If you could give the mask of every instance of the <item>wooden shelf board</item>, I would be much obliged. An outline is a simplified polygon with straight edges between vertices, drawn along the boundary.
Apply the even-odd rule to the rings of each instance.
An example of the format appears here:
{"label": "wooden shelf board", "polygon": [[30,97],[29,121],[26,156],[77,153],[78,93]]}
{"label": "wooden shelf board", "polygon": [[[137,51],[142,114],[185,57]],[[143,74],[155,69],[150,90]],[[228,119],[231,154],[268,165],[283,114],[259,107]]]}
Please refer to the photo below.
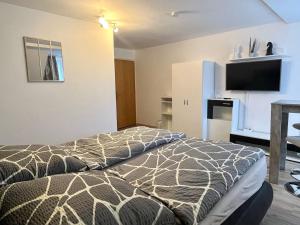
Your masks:
{"label": "wooden shelf board", "polygon": [[168,116],[172,116],[172,113],[161,113],[161,115]]}
{"label": "wooden shelf board", "polygon": [[161,101],[165,101],[172,102],[172,97],[163,97],[162,96]]}

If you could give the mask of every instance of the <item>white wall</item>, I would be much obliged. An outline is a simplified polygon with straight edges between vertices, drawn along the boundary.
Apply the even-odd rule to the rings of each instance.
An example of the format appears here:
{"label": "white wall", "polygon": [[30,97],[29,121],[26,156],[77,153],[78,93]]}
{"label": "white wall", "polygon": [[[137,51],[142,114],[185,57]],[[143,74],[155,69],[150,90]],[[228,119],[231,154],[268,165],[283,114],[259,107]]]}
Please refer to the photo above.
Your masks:
{"label": "white wall", "polygon": [[121,59],[126,60],[135,61],[136,55],[136,51],[134,50],[120,48],[116,48],[114,49],[115,59]]}
{"label": "white wall", "polygon": [[[279,99],[291,99],[300,100],[300,44],[299,40],[300,34],[300,23],[290,24],[278,23],[227,32],[171,44],[136,51],[137,115],[137,121],[144,124],[155,125],[160,118],[160,97],[171,95],[171,67],[172,63],[205,59],[213,60],[217,62],[216,73],[216,95],[220,97],[228,97],[239,98],[244,106],[247,97],[246,114],[241,108],[240,115],[241,120],[240,125],[241,129],[245,123],[246,128],[252,129],[256,131],[269,132],[270,128],[270,114],[271,108],[270,103]],[[225,91],[225,66],[236,44],[242,44],[244,48],[244,53],[247,54],[247,48],[250,36],[255,37],[264,42],[269,41],[275,42],[280,48],[284,48],[286,54],[291,56],[290,66],[282,76],[282,85],[281,92],[253,92],[249,93],[248,98],[245,92],[233,92]],[[292,115],[290,122],[300,122],[300,117]],[[290,128],[290,134],[299,134],[295,130]],[[266,47],[261,46],[262,51]],[[243,120],[244,114],[246,117],[244,122]]]}
{"label": "white wall", "polygon": [[[116,130],[115,88],[114,77],[114,60],[113,35],[111,31],[100,29],[98,23],[91,23],[7,4],[0,3],[0,114],[0,144],[61,143],[75,138],[88,136],[99,132]],[[28,83],[27,79],[22,36],[28,36],[62,42],[65,78],[65,83]]]}

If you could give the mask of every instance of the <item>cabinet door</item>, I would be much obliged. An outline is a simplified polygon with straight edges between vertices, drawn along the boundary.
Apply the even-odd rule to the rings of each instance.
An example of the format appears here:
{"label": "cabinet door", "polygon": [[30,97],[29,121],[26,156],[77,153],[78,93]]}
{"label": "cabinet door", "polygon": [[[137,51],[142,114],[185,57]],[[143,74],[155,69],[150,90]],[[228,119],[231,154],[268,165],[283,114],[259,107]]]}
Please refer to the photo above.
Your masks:
{"label": "cabinet door", "polygon": [[172,87],[173,109],[173,130],[185,132],[189,137],[201,137],[201,92],[202,86],[201,77],[202,67],[200,62],[191,62],[185,63],[173,64],[172,69]]}

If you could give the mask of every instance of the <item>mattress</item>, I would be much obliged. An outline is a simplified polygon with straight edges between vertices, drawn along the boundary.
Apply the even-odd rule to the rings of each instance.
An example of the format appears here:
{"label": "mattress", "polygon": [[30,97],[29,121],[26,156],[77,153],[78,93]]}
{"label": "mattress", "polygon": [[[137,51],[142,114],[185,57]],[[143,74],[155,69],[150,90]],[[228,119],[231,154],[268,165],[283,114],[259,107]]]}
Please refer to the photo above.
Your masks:
{"label": "mattress", "polygon": [[237,209],[245,202],[254,194],[260,189],[266,177],[267,173],[267,168],[266,157],[264,156],[256,162],[238,182],[232,188],[217,204],[210,212],[204,220],[199,225],[219,225],[223,222]]}

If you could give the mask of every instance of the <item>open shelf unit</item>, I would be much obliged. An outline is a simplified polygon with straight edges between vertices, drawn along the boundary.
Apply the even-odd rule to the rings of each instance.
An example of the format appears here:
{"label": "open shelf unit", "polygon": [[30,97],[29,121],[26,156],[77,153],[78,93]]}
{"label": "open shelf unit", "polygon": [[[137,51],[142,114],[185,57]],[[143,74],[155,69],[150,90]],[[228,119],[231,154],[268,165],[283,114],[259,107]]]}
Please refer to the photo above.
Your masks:
{"label": "open shelf unit", "polygon": [[161,117],[160,128],[165,129],[171,130],[172,128],[172,98],[170,97],[162,97],[161,100]]}

